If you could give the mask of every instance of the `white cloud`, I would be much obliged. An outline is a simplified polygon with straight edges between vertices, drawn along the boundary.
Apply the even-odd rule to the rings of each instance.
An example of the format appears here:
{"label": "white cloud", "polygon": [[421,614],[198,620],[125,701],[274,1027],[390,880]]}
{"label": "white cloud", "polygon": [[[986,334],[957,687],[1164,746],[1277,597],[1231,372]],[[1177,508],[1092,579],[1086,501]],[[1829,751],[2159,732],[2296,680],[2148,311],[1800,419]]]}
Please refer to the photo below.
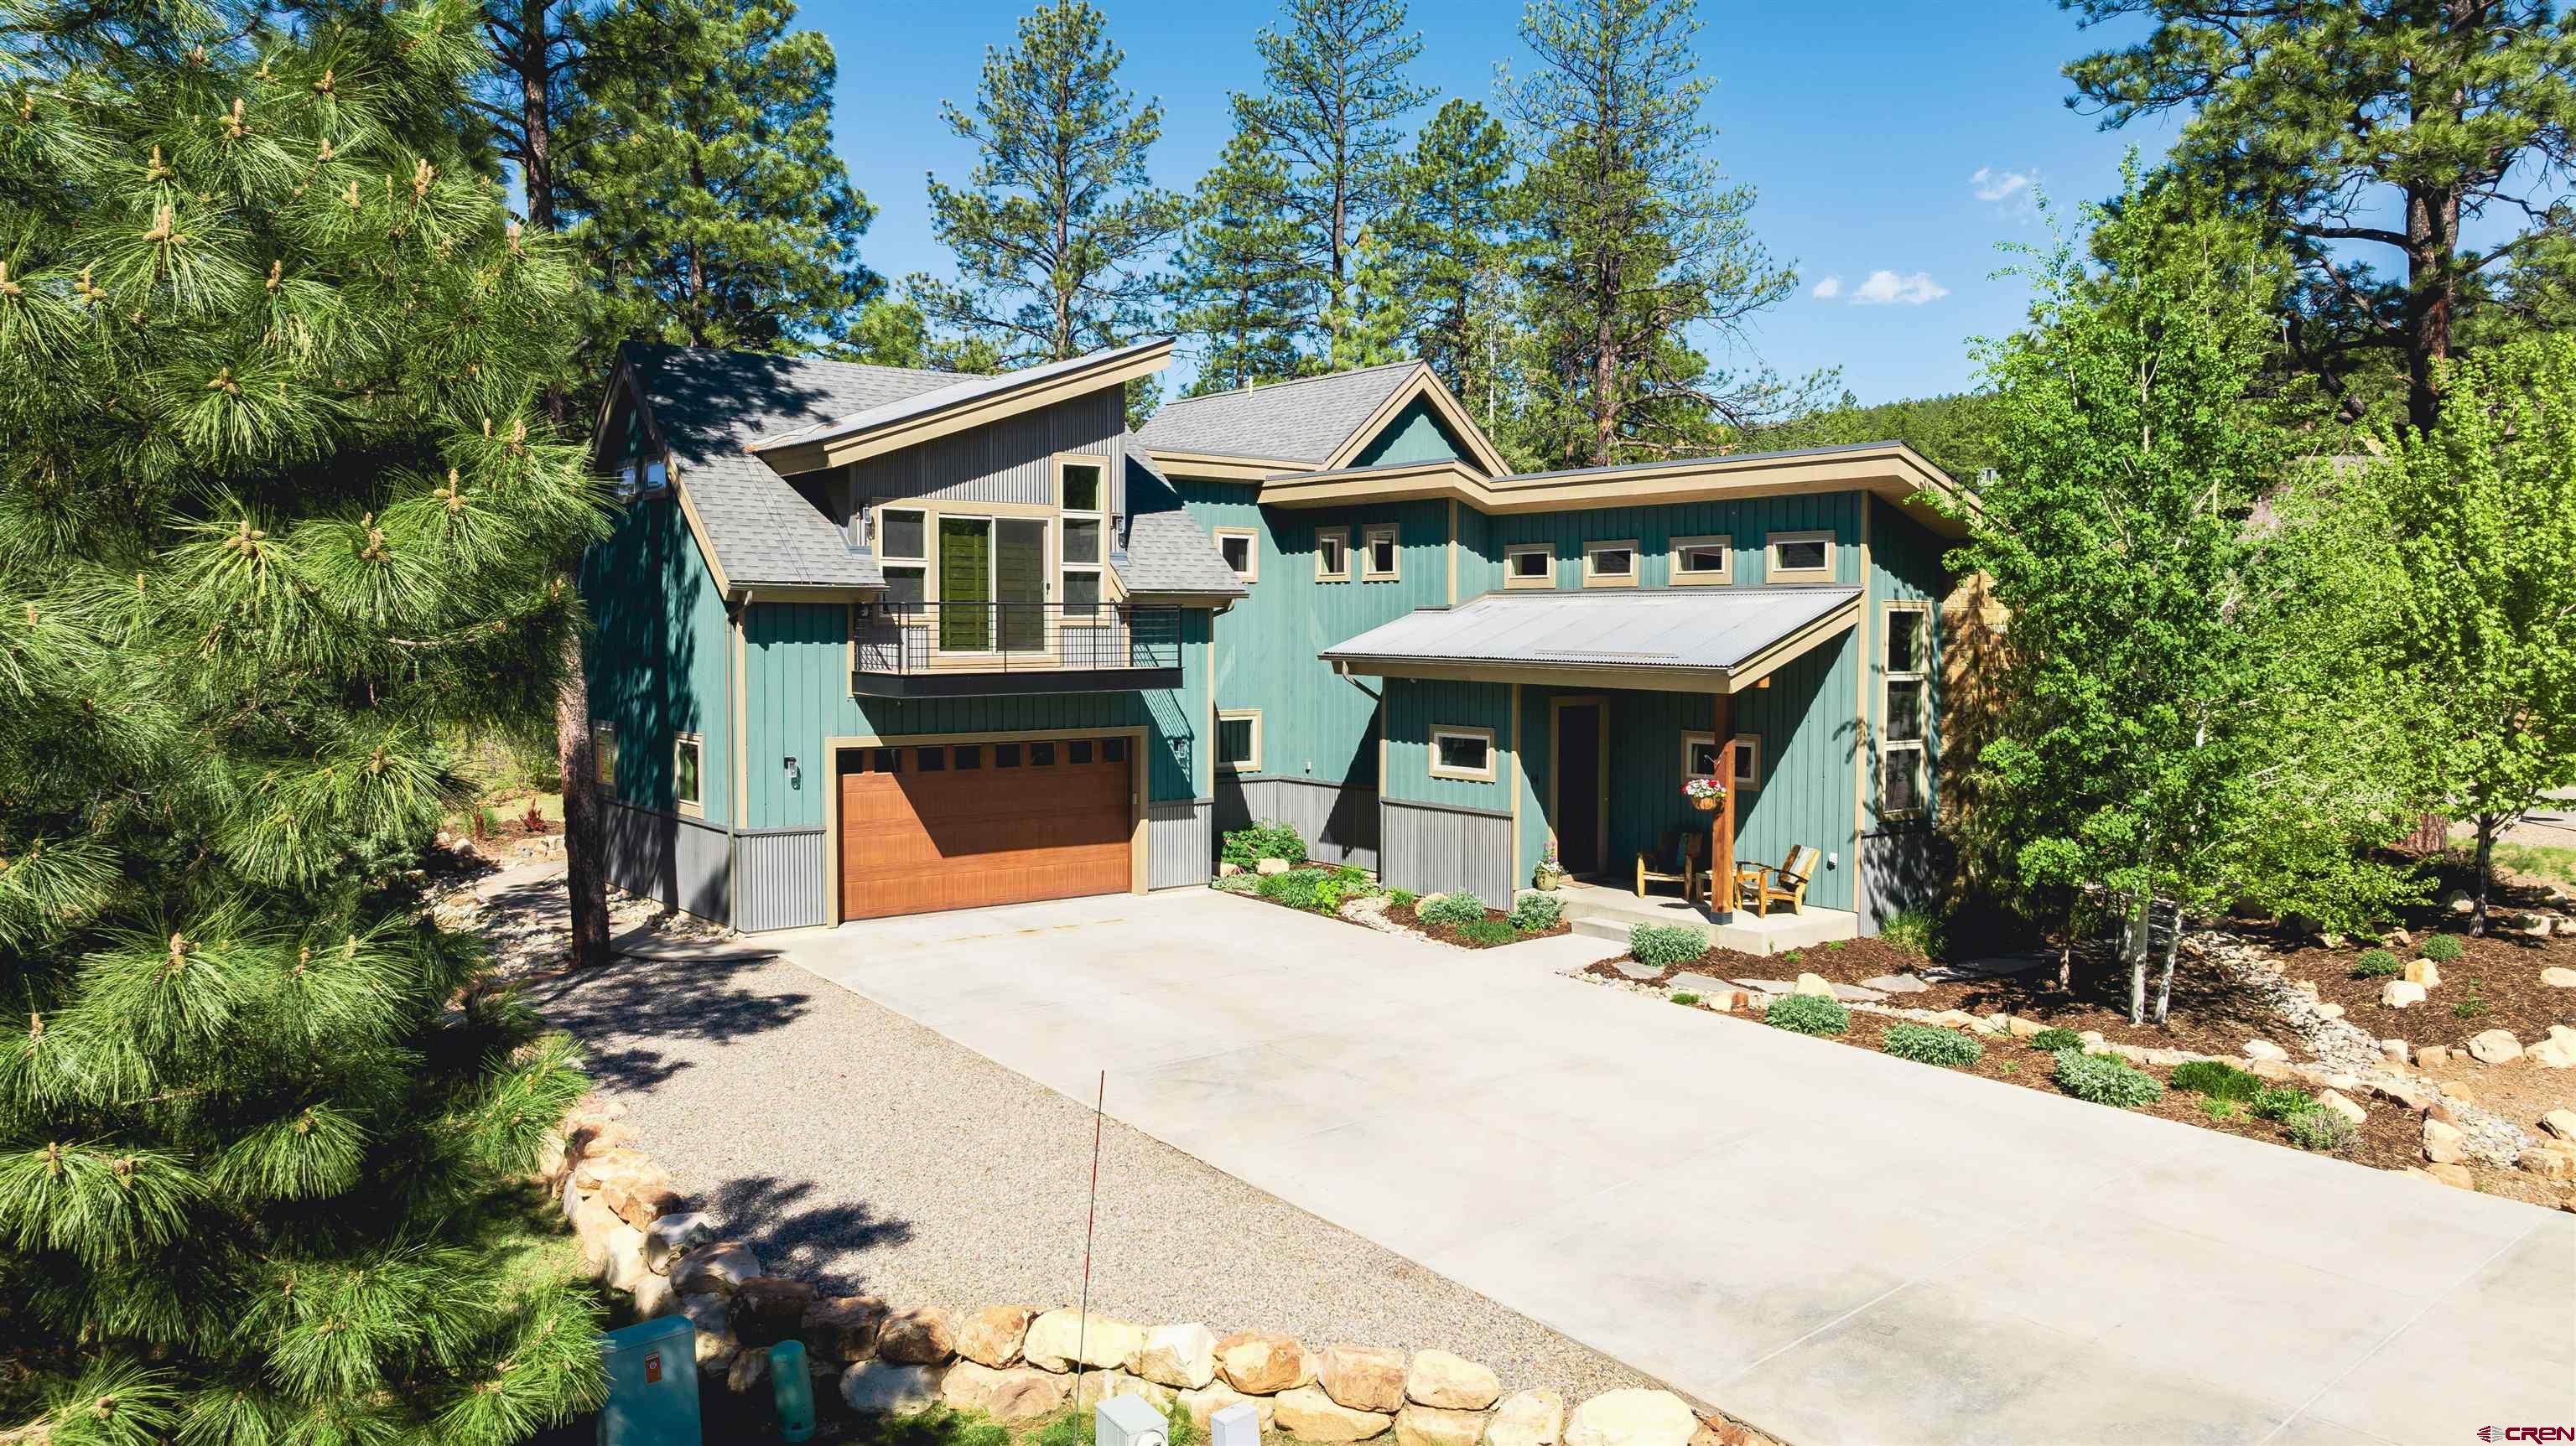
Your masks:
{"label": "white cloud", "polygon": [[1839,276],[1829,275],[1817,281],[1811,289],[1810,294],[1819,300],[1833,300],[1842,294],[1842,283]]}
{"label": "white cloud", "polygon": [[1897,304],[1920,306],[1947,296],[1950,291],[1932,280],[1927,273],[1919,271],[1904,275],[1883,269],[1874,271],[1851,295],[1853,304]]}
{"label": "white cloud", "polygon": [[1998,172],[1989,167],[1980,167],[1969,179],[1977,199],[1988,202],[2001,202],[2030,187],[2036,178],[2030,173],[2011,171]]}

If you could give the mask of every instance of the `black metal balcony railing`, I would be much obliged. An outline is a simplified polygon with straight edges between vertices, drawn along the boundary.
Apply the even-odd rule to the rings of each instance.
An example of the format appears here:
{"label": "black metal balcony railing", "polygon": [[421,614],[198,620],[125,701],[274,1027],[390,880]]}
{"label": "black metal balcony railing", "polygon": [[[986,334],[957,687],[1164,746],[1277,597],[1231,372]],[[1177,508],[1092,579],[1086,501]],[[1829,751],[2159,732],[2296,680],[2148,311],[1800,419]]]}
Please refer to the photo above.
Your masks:
{"label": "black metal balcony railing", "polygon": [[997,674],[1149,673],[1181,667],[1181,608],[1170,605],[936,602],[906,605],[862,604],[854,623],[854,672],[859,680],[892,676],[927,681],[950,675],[960,679]]}

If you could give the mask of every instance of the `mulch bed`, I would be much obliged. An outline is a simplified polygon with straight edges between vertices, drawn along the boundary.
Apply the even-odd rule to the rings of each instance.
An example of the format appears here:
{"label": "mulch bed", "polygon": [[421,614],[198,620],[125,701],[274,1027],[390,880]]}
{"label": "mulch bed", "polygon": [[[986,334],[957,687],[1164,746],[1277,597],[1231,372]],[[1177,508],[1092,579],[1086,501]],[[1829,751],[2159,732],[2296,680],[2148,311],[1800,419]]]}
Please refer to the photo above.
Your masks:
{"label": "mulch bed", "polygon": [[[1463,936],[1455,926],[1427,924],[1419,919],[1411,904],[1390,904],[1383,914],[1387,919],[1424,936],[1467,949],[1496,948],[1531,940],[1568,934],[1573,930],[1570,922],[1562,920],[1553,928],[1536,932],[1517,932],[1513,938],[1494,942],[1483,942]],[[1486,914],[1488,921],[1507,921],[1508,913],[1488,907]]]}
{"label": "mulch bed", "polygon": [[[2378,1037],[2400,1037],[2415,1045],[2463,1045],[2468,1038],[2489,1029],[2505,1029],[2527,1044],[2544,1036],[2552,1024],[2576,1026],[2576,991],[2543,985],[2540,973],[2546,967],[2576,968],[2576,938],[2533,940],[2511,936],[2472,938],[2455,931],[2445,931],[2466,948],[2462,959],[2438,966],[2442,982],[2425,1003],[2394,1010],[2380,1004],[2383,978],[2356,979],[2352,972],[2369,943],[2328,950],[2312,940],[2272,940],[2286,978],[2315,982],[2321,999],[2344,1006],[2348,1021]],[[2403,962],[2417,958],[2427,934],[2418,933],[2413,944],[2389,949]],[[2464,1018],[2457,1011],[2464,1003],[2483,1006]]]}

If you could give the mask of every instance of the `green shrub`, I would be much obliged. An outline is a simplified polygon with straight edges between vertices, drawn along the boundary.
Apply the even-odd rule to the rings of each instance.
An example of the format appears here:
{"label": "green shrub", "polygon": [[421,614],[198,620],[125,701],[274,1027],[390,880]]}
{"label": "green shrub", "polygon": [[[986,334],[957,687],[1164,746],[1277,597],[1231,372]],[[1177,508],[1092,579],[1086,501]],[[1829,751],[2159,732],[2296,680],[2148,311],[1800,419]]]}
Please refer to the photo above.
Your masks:
{"label": "green shrub", "polygon": [[1701,930],[1693,926],[1640,924],[1632,928],[1629,941],[1631,954],[1639,963],[1656,968],[1668,968],[1695,961],[1708,950],[1707,938]]}
{"label": "green shrub", "polygon": [[1387,892],[1392,906],[1410,909],[1418,902],[1419,895],[1409,890],[1395,889]]}
{"label": "green shrub", "polygon": [[1260,876],[1248,872],[1211,878],[1211,887],[1221,891],[1241,893],[1252,893],[1257,891],[1262,881]]}
{"label": "green shrub", "polygon": [[2465,955],[2465,946],[2456,936],[2437,934],[2425,940],[2419,951],[2422,956],[2439,964],[2455,963]]}
{"label": "green shrub", "polygon": [[1293,870],[1286,873],[1264,876],[1256,889],[1260,897],[1294,908],[1312,910],[1320,908],[1320,895],[1325,883],[1325,875],[1309,870]]}
{"label": "green shrub", "polygon": [[2082,1040],[2076,1032],[2060,1028],[2049,1028],[2029,1037],[2028,1043],[2031,1048],[2050,1053],[2065,1049],[2082,1049]]}
{"label": "green shrub", "polygon": [[1363,897],[1375,891],[1375,885],[1365,870],[1345,864],[1333,868],[1330,872],[1331,880],[1343,886],[1347,897]]}
{"label": "green shrub", "polygon": [[1840,1035],[1848,1031],[1850,1020],[1849,1010],[1837,1000],[1816,995],[1789,995],[1774,1001],[1766,1011],[1766,1022],[1773,1026],[1808,1035]]}
{"label": "green shrub", "polygon": [[2316,1101],[2302,1090],[2286,1086],[2266,1086],[2259,1089],[2250,1102],[2250,1113],[2260,1118],[2277,1121],[2284,1121],[2319,1109]]}
{"label": "green shrub", "polygon": [[1681,1005],[1695,1005],[1702,1002],[1703,996],[1697,993],[1682,991],[1678,991],[1669,996],[1672,1002]]}
{"label": "green shrub", "polygon": [[2350,1145],[2358,1135],[2358,1129],[2348,1117],[2331,1109],[2314,1108],[2289,1118],[2287,1132],[2291,1142],[2300,1148],[2320,1152],[2338,1151]]}
{"label": "green shrub", "polygon": [[1461,941],[1480,946],[1490,946],[1514,942],[1520,935],[1507,920],[1480,918],[1454,926]]}
{"label": "green shrub", "polygon": [[1366,893],[1365,881],[1356,890],[1339,878],[1327,876],[1316,887],[1313,908],[1318,912],[1337,915],[1345,898]]}
{"label": "green shrub", "polygon": [[2472,980],[2465,988],[2463,994],[2451,1007],[2455,1017],[2465,1020],[2477,1018],[2489,1012],[2489,1007],[2478,988],[2479,981]]}
{"label": "green shrub", "polygon": [[2149,1103],[2164,1094],[2164,1085],[2152,1076],[2113,1056],[2087,1054],[2077,1048],[2055,1051],[2054,1079],[2061,1089],[2078,1098],[2118,1108],[2132,1108]]}
{"label": "green shrub", "polygon": [[1889,1027],[1883,1040],[1882,1051],[1894,1056],[1934,1065],[1958,1067],[1972,1064],[1982,1058],[1985,1049],[1978,1041],[1948,1029],[1902,1022]]}
{"label": "green shrub", "polygon": [[2352,972],[2352,977],[2362,979],[2390,977],[2402,973],[2403,966],[2393,952],[2383,949],[2371,949],[2360,955]]}
{"label": "green shrub", "polygon": [[1307,857],[1305,844],[1292,826],[1280,820],[1258,820],[1246,828],[1225,833],[1221,847],[1220,859],[1251,870],[1262,858],[1281,858],[1292,864],[1303,863]]}
{"label": "green shrub", "polygon": [[1485,921],[1488,907],[1479,896],[1469,890],[1442,895],[1427,907],[1417,911],[1417,916],[1426,924],[1459,927]]}
{"label": "green shrub", "polygon": [[2211,1098],[2202,1100],[2202,1109],[2207,1116],[2215,1120],[2224,1120],[2236,1117],[2240,1111],[2240,1105],[2236,1102],[2220,1099]]}
{"label": "green shrub", "polygon": [[1936,953],[1941,939],[1941,921],[1937,911],[1921,906],[1913,906],[1898,911],[1882,923],[1880,937],[1885,941],[1917,956],[1928,958]]}
{"label": "green shrub", "polygon": [[1561,900],[1545,893],[1527,893],[1517,898],[1510,909],[1509,920],[1514,928],[1527,933],[1541,933],[1554,928],[1563,920],[1564,906]]}
{"label": "green shrub", "polygon": [[2254,1099],[2263,1086],[2258,1077],[2218,1060],[2196,1060],[2174,1067],[2169,1076],[2172,1087],[2193,1092],[2214,1100],[2242,1105]]}

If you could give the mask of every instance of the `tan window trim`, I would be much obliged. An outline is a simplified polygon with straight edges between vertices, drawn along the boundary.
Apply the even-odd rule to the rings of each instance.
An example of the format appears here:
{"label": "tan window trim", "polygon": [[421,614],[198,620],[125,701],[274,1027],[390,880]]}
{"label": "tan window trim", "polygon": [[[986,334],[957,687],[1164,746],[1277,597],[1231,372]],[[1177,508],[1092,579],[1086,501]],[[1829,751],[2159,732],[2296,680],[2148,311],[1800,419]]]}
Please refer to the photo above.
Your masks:
{"label": "tan window trim", "polygon": [[[1585,542],[1583,550],[1583,578],[1585,587],[1632,587],[1638,584],[1639,559],[1636,539],[1605,540]],[[1604,574],[1596,570],[1596,559],[1601,552],[1623,549],[1628,554],[1628,571],[1623,574]]]}
{"label": "tan window trim", "polygon": [[[1881,656],[1875,661],[1880,677],[1879,773],[1875,783],[1880,802],[1879,818],[1884,822],[1916,820],[1927,816],[1930,802],[1929,743],[1934,707],[1930,677],[1931,628],[1935,626],[1929,601],[1892,601],[1882,605],[1878,641]],[[1922,630],[1917,634],[1920,666],[1913,670],[1895,671],[1886,668],[1886,649],[1894,631],[1888,620],[1903,612],[1923,616]],[[1900,683],[1917,684],[1920,713],[1916,738],[1896,741],[1889,738],[1890,698],[1893,685]],[[1910,753],[1917,805],[1911,809],[1891,810],[1884,806],[1886,770],[1896,755]]]}
{"label": "tan window trim", "polygon": [[[705,765],[703,740],[700,734],[683,732],[675,734],[673,748],[673,796],[675,809],[684,816],[704,818],[704,801]],[[698,759],[697,778],[699,797],[694,800],[681,799],[678,793],[679,769],[679,756],[684,749],[695,749]]]}
{"label": "tan window trim", "polygon": [[[1350,580],[1352,561],[1347,526],[1315,529],[1315,576],[1318,581],[1346,582]],[[1338,544],[1341,562],[1339,570],[1328,570],[1325,565],[1325,543],[1328,538]]]}
{"label": "tan window trim", "polygon": [[[1382,582],[1399,580],[1401,567],[1400,530],[1396,524],[1378,524],[1363,528],[1361,546],[1359,550],[1359,574],[1363,581]],[[1388,545],[1390,566],[1382,571],[1375,569],[1374,562],[1376,547],[1381,540]]]}
{"label": "tan window trim", "polygon": [[[1504,586],[1508,589],[1550,589],[1555,588],[1557,568],[1553,544],[1547,543],[1509,544],[1504,550]],[[1547,567],[1544,573],[1534,577],[1522,577],[1513,571],[1512,559],[1522,555],[1536,555],[1547,559]]]}
{"label": "tan window trim", "polygon": [[[1834,575],[1836,546],[1833,534],[1829,529],[1768,534],[1764,546],[1764,581],[1773,583],[1830,582]],[[1820,542],[1824,545],[1823,564],[1814,568],[1783,568],[1778,565],[1778,549],[1783,543]]]}
{"label": "tan window trim", "polygon": [[[1050,463],[1050,480],[1052,488],[1052,504],[1056,511],[1071,511],[1078,515],[1104,515],[1110,511],[1111,481],[1111,460],[1105,455],[1072,452],[1053,454]],[[1064,469],[1068,463],[1093,465],[1099,472],[1098,506],[1090,509],[1071,509],[1065,504]]]}
{"label": "tan window trim", "polygon": [[[1493,729],[1466,726],[1434,725],[1428,735],[1427,771],[1430,777],[1462,781],[1491,782],[1496,781],[1496,735]],[[1445,737],[1471,738],[1483,744],[1485,761],[1482,769],[1461,769],[1441,763],[1440,742]]]}
{"label": "tan window trim", "polygon": [[617,765],[618,733],[615,724],[594,722],[591,731],[594,778],[598,786],[612,799],[617,798]]}
{"label": "tan window trim", "polygon": [[[1263,743],[1262,713],[1260,709],[1218,709],[1214,718],[1219,729],[1227,722],[1248,721],[1251,726],[1251,745],[1246,759],[1229,761],[1219,756],[1215,764],[1218,772],[1237,773],[1260,773]],[[1217,741],[1212,736],[1211,746]]]}
{"label": "tan window trim", "polygon": [[[1733,579],[1731,536],[1726,535],[1673,537],[1669,542],[1667,557],[1667,580],[1669,585],[1679,586],[1731,584]],[[1702,549],[1718,551],[1722,565],[1715,571],[1689,571],[1683,566],[1689,552]]]}
{"label": "tan window trim", "polygon": [[1242,538],[1245,543],[1246,566],[1235,571],[1239,580],[1247,585],[1257,583],[1260,559],[1257,530],[1249,527],[1216,527],[1211,530],[1222,560],[1225,541],[1230,538]]}

